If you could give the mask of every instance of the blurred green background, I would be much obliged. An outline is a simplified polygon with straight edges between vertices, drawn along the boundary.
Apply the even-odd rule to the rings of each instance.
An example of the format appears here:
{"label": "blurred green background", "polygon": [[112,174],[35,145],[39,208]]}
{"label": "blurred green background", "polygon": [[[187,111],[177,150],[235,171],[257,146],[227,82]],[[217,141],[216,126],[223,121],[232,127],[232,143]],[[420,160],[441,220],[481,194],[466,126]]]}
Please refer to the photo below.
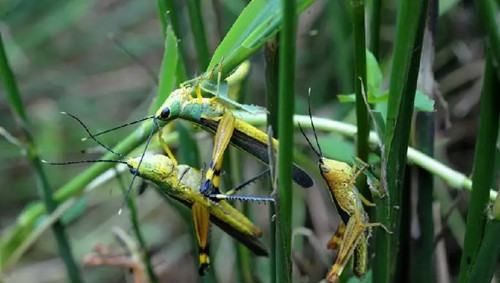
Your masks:
{"label": "blurred green background", "polygon": [[[148,107],[155,94],[155,81],[163,50],[163,39],[155,1],[111,0],[100,1],[60,0],[40,1],[18,0],[2,0],[0,4],[0,28],[11,64],[15,72],[42,157],[49,160],[76,160],[97,157],[99,150],[93,143],[80,141],[85,133],[74,121],[58,113],[64,111],[76,114],[95,132],[145,116]],[[438,88],[435,92],[437,113],[436,158],[467,174],[471,173],[482,71],[484,63],[483,47],[471,1],[449,1],[440,1],[440,14],[436,38],[435,76]],[[312,88],[313,111],[315,115],[353,122],[352,105],[339,105],[335,95],[353,92],[352,69],[351,25],[345,1],[318,1],[301,16],[297,36],[297,92],[300,96],[296,112],[305,114],[307,89]],[[198,278],[190,239],[191,227],[185,224],[175,209],[166,205],[151,189],[137,199],[143,228],[162,279],[171,282],[194,282]],[[123,252],[111,232],[113,226],[129,227],[128,218],[116,214],[123,202],[117,180],[113,179],[86,196],[64,217],[70,224],[68,229],[77,259],[81,261],[99,242]],[[9,226],[24,207],[37,197],[33,171],[19,149],[0,138],[0,230]],[[62,263],[58,260],[51,232],[46,232],[4,279],[8,282],[65,282],[65,273]],[[235,0],[202,1],[205,27],[211,53],[245,5],[245,1]],[[338,220],[324,190],[315,190],[305,196],[307,211],[298,213],[307,214],[308,226],[314,230],[317,243],[321,247],[334,229]],[[235,282],[234,251],[227,236],[220,236],[218,229],[212,229],[214,264],[220,282]],[[264,55],[260,52],[251,60],[251,73],[245,86],[246,102],[265,106]],[[182,20],[180,39],[187,58],[187,72],[192,78],[202,72],[197,61],[185,1],[174,1]],[[385,1],[381,34],[381,64],[385,75],[388,71],[394,32],[395,13],[394,1]],[[305,282],[318,282],[331,262],[331,255],[305,249],[296,253],[297,258],[308,259],[301,263],[317,273],[301,274]],[[123,282],[128,277],[126,269],[83,267],[86,282]],[[444,260],[452,277],[457,275],[460,235],[452,235],[445,227],[443,234],[446,245]],[[337,136],[329,136],[330,143],[324,148],[328,156],[350,160],[354,153],[352,142]],[[83,166],[47,167],[51,184],[55,189],[83,170]],[[5,101],[4,90],[0,88],[0,125],[14,136],[22,136]],[[460,212],[468,194],[445,191],[445,185],[438,184],[438,191],[456,200]],[[111,145],[124,138],[130,129],[103,136],[101,140]],[[267,214],[257,213],[257,223],[267,230]],[[210,153],[201,147],[202,160],[208,160]],[[262,210],[262,205],[251,205],[252,210]],[[252,165],[246,176],[250,176],[256,165]],[[322,180],[316,179],[317,187],[323,186]],[[207,136],[200,136],[201,141],[207,141]],[[267,260],[259,260],[262,267]]]}

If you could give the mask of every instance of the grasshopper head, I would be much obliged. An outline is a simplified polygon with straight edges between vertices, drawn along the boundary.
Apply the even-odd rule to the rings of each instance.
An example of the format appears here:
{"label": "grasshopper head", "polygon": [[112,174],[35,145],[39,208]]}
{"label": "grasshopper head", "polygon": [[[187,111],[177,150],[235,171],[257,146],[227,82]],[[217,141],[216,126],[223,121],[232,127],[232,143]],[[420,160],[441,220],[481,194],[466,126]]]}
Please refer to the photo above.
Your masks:
{"label": "grasshopper head", "polygon": [[185,88],[181,87],[173,91],[161,106],[155,114],[155,118],[159,121],[167,122],[172,120],[178,118],[182,110],[182,106],[185,101],[190,98],[191,88]]}
{"label": "grasshopper head", "polygon": [[328,182],[343,183],[347,183],[352,181],[353,175],[353,171],[351,166],[344,162],[334,160],[322,157],[320,160],[319,165],[320,171],[323,176]]}
{"label": "grasshopper head", "polygon": [[140,176],[153,182],[160,182],[168,178],[172,174],[175,169],[176,164],[165,155],[156,154],[158,155],[148,155],[144,156],[141,163],[141,157],[131,158],[126,161],[129,167],[132,174],[136,174],[136,173]]}

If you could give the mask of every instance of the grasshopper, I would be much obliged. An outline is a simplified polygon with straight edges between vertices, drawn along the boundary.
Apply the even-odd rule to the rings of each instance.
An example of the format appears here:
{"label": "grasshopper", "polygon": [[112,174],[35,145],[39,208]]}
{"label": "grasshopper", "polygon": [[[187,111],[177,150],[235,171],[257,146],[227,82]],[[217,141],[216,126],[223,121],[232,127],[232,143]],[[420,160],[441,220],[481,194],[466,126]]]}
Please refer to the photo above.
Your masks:
{"label": "grasshopper", "polygon": [[327,158],[323,156],[312,118],[311,110],[309,101],[309,113],[311,124],[318,149],[315,148],[299,124],[299,128],[309,145],[318,158],[318,162],[319,170],[328,187],[331,196],[338,210],[343,222],[339,227],[328,243],[328,247],[332,249],[338,249],[337,257],[326,278],[328,282],[332,283],[337,282],[351,256],[355,253],[354,273],[359,277],[366,273],[368,261],[368,239],[371,227],[381,227],[390,233],[385,226],[380,223],[370,223],[368,216],[362,204],[369,206],[375,206],[361,195],[355,186],[356,179],[366,168],[367,164],[362,165],[360,168],[352,167],[347,163]]}
{"label": "grasshopper", "polygon": [[200,274],[204,273],[208,267],[209,263],[208,246],[208,240],[209,220],[210,220],[230,235],[239,241],[256,254],[260,256],[267,256],[267,250],[258,239],[262,234],[261,230],[256,226],[244,215],[224,200],[220,200],[215,206],[209,198],[199,192],[201,174],[197,170],[186,165],[178,165],[166,156],[158,154],[144,157],[140,167],[139,164],[140,158],[134,158],[127,160],[127,164],[133,174],[137,174],[141,177],[152,182],[157,185],[159,193],[165,196],[170,197],[184,204],[192,209],[196,233],[199,246],[199,259],[200,265],[199,270]]}
{"label": "grasshopper", "polygon": [[[155,184],[158,192],[164,197],[175,199],[192,210],[195,232],[199,248],[199,272],[202,276],[209,266],[210,262],[208,251],[208,235],[210,220],[228,234],[251,250],[256,256],[268,256],[268,250],[259,239],[262,235],[261,229],[254,224],[243,214],[235,208],[226,200],[219,200],[215,205],[209,197],[199,192],[202,176],[199,171],[187,165],[180,164],[166,156],[161,154],[143,156],[126,160],[91,160],[60,162],[43,162],[52,165],[61,165],[102,162],[111,163],[119,163],[127,165],[131,173]],[[228,199],[241,199],[237,196],[228,196]]]}

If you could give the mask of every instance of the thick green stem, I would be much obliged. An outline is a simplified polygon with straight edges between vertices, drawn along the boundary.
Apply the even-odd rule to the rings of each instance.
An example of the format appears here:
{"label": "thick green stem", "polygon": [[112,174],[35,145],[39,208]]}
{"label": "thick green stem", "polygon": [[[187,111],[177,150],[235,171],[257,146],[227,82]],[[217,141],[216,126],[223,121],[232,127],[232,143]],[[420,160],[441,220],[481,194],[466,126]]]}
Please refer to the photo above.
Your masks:
{"label": "thick green stem", "polygon": [[[362,160],[367,161],[369,152],[368,138],[370,129],[369,126],[368,111],[363,97],[364,93],[367,89],[366,58],[365,27],[365,9],[364,0],[352,0],[351,3],[354,37],[354,81],[356,101],[356,118],[358,130],[356,142],[357,148],[357,156]],[[365,176],[361,174],[357,181],[357,186],[362,194],[370,199]]]}
{"label": "thick green stem", "polygon": [[459,282],[470,282],[472,268],[476,263],[477,255],[484,235],[485,225],[487,218],[486,212],[489,204],[489,190],[493,183],[493,179],[495,175],[495,160],[491,157],[495,155],[495,148],[498,135],[500,104],[500,97],[497,92],[500,87],[500,81],[496,75],[491,55],[488,54],[486,64],[481,97],[478,137],[475,149],[475,155],[472,179],[473,185],[473,189],[471,193],[466,225],[466,231],[463,250],[460,267]]}
{"label": "thick green stem", "polygon": [[293,195],[292,184],[292,171],[294,135],[293,116],[295,101],[295,48],[296,10],[295,1],[282,0],[283,14],[283,27],[280,37],[279,60],[279,92],[278,115],[278,136],[280,141],[278,152],[278,194],[277,221],[278,228],[277,247],[277,283],[283,283],[292,282],[291,242],[292,206]]}
{"label": "thick green stem", "polygon": [[382,223],[391,230],[393,234],[389,234],[381,229],[377,229],[376,236],[375,257],[373,267],[375,282],[391,282],[395,270],[399,241],[403,190],[407,151],[416,86],[419,70],[421,47],[426,16],[427,0],[421,1],[401,1],[399,7],[396,38],[390,85],[385,138],[382,169],[382,178],[388,195],[384,198],[377,201],[377,221]]}
{"label": "thick green stem", "polygon": [[481,26],[483,30],[487,36],[487,46],[491,49],[490,56],[493,61],[496,71],[497,76],[500,80],[500,29],[498,28],[498,24],[496,20],[496,16],[498,13],[498,0],[496,4],[493,0],[475,0],[476,7],[478,11],[478,18],[480,22]]}
{"label": "thick green stem", "polygon": [[[53,199],[52,189],[50,185],[46,174],[43,169],[38,153],[34,139],[30,131],[30,123],[26,113],[16,81],[14,74],[11,69],[5,52],[1,33],[0,36],[0,76],[2,79],[5,87],[7,99],[14,114],[20,124],[24,134],[26,141],[27,156],[36,173],[39,195],[43,202],[46,210],[50,213],[57,209],[57,202]],[[68,276],[70,281],[75,283],[79,282],[83,282],[76,262],[72,254],[71,246],[64,227],[61,221],[55,221],[52,227],[60,255],[65,265]]]}
{"label": "thick green stem", "polygon": [[[417,216],[420,229],[420,236],[416,239],[414,253],[412,257],[413,261],[412,268],[412,277],[415,282],[430,283],[434,282],[433,260],[434,242],[434,227],[432,210],[434,181],[433,180],[434,176],[429,172],[421,168],[416,168],[417,190]],[[433,156],[434,148],[434,113],[418,113],[416,121],[416,134],[415,138],[416,142],[416,147],[429,156]]]}

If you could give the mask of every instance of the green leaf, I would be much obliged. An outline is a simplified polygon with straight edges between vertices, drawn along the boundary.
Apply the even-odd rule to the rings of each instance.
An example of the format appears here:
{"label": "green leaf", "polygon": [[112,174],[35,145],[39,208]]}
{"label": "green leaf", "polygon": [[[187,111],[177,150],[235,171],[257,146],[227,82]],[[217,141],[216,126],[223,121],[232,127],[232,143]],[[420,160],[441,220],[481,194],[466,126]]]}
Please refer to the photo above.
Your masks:
{"label": "green leaf", "polygon": [[[253,0],[247,5],[217,48],[214,53],[207,69],[207,72],[211,72],[221,64],[222,77],[225,77],[229,72],[246,59],[265,43],[267,39],[280,30],[282,22],[282,9],[280,0]],[[296,0],[297,9],[297,13],[299,13],[312,4],[314,0]]]}
{"label": "green leaf", "polygon": [[351,163],[353,159],[353,156],[356,156],[355,149],[353,143],[348,141],[340,136],[338,135],[327,135],[329,136],[320,137],[319,140],[324,155],[342,161],[346,162]]}
{"label": "green leaf", "polygon": [[377,60],[373,54],[367,49],[366,52],[366,65],[367,77],[368,99],[370,102],[370,97],[378,97],[382,95],[381,91],[383,80],[383,75],[381,69]]}
{"label": "green leaf", "polygon": [[164,51],[159,75],[159,84],[158,88],[157,97],[149,112],[151,113],[157,110],[175,87],[178,81],[177,74],[177,69],[180,63],[180,59],[177,39],[170,25],[167,26],[166,34]]}
{"label": "green leaf", "polygon": [[415,110],[419,111],[428,112],[433,112],[434,110],[434,100],[432,99],[421,91],[417,89],[415,98],[414,105]]}

